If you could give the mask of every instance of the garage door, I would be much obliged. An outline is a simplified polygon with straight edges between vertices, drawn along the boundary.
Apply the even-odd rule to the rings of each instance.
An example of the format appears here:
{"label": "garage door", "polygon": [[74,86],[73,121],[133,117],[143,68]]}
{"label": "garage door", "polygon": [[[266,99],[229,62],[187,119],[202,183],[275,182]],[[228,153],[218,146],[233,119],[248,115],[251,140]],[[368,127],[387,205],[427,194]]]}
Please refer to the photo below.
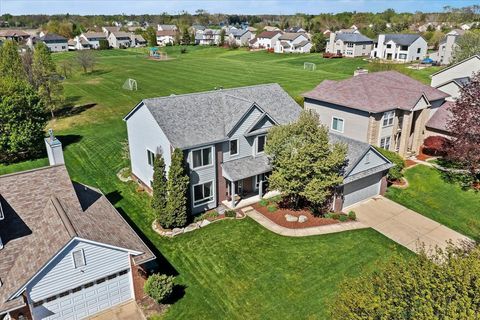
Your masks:
{"label": "garage door", "polygon": [[52,319],[73,320],[82,319],[96,313],[133,298],[131,287],[131,278],[129,270],[125,270],[120,272],[65,292],[53,297],[50,297],[40,302],[36,302],[33,307],[33,318],[36,320],[43,319],[54,320]]}
{"label": "garage door", "polygon": [[343,206],[344,208],[377,195],[378,195],[380,191],[380,187],[381,183],[382,173],[378,173],[378,174],[366,177],[352,182],[344,185],[344,202]]}

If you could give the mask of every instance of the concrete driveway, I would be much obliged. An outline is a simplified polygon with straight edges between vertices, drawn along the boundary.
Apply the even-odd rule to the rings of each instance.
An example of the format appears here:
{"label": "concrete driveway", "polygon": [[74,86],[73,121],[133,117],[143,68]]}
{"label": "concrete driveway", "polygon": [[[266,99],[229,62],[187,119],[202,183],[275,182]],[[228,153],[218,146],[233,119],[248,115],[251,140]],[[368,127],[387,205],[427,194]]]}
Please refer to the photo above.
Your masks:
{"label": "concrete driveway", "polygon": [[134,300],[128,302],[111,308],[88,318],[90,320],[147,320],[143,314]]}
{"label": "concrete driveway", "polygon": [[371,227],[399,244],[404,246],[417,253],[423,242],[426,249],[438,247],[445,248],[449,239],[456,244],[466,241],[472,241],[471,239],[426,217],[399,204],[381,196],[378,196],[366,201],[350,207],[346,210],[352,210],[356,212],[357,218],[362,223]]}

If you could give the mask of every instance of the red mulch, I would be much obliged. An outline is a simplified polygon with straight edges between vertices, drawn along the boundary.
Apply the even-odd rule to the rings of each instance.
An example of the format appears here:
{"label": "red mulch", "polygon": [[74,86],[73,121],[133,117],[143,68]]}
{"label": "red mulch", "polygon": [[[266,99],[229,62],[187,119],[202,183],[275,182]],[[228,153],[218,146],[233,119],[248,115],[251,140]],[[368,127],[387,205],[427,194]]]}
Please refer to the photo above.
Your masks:
{"label": "red mulch", "polygon": [[400,180],[396,180],[390,183],[393,185],[398,186],[405,186],[407,184],[405,180],[401,179]]}
{"label": "red mulch", "polygon": [[[258,203],[252,205],[256,210],[272,221],[281,226],[293,229],[298,229],[339,223],[339,221],[337,220],[317,217],[313,216],[311,212],[305,209],[299,210],[295,210],[283,208],[279,208],[274,212],[269,212],[266,206],[262,206]],[[289,214],[298,217],[301,215],[307,216],[307,221],[303,223],[295,222],[287,222],[285,218],[285,214]]]}
{"label": "red mulch", "polygon": [[408,159],[404,161],[406,162],[405,163],[406,167],[410,167],[417,164],[415,161]]}
{"label": "red mulch", "polygon": [[428,155],[423,153],[423,147],[421,147],[420,150],[419,154],[415,157],[420,160],[425,161],[428,159],[432,158],[432,156]]}

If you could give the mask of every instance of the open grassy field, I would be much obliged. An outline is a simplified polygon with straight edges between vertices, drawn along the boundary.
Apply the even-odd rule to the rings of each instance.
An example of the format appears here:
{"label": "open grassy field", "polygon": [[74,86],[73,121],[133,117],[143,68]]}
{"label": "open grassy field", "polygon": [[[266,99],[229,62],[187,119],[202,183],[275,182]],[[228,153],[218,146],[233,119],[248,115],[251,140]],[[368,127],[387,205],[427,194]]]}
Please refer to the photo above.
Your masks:
{"label": "open grassy field", "polygon": [[[122,143],[126,138],[126,128],[121,118],[143,98],[208,90],[218,86],[229,87],[277,82],[295,97],[326,79],[343,79],[351,76],[356,68],[368,64],[360,59],[325,60],[318,55],[276,55],[263,52],[230,51],[216,48],[189,48],[187,54],[179,54],[179,48],[169,48],[170,61],[151,61],[146,59],[146,53],[140,51],[120,50],[96,52],[97,62],[94,72],[84,75],[77,67],[64,83],[67,98],[76,108],[64,110],[59,118],[49,124],[63,143],[67,167],[72,179],[101,189],[118,209],[168,261],[161,260],[161,265],[165,270],[174,269],[178,276],[178,283],[185,287],[184,296],[173,305],[166,314],[166,319],[203,318],[293,319],[298,318],[325,319],[339,282],[374,267],[375,263],[388,257],[393,252],[394,243],[372,230],[363,230],[332,235],[297,239],[283,238],[265,230],[250,220],[220,222],[199,231],[172,239],[162,239],[151,230],[152,217],[149,206],[149,196],[137,191],[134,183],[121,183],[115,174],[128,163],[122,157]],[[0,174],[47,165],[45,158],[9,166],[0,166]],[[123,90],[122,86],[126,78],[137,79],[139,90],[135,92]],[[302,70],[304,61],[317,63],[317,71],[311,72]],[[55,60],[74,59],[74,53],[56,54]]]}
{"label": "open grassy field", "polygon": [[480,240],[480,194],[471,190],[465,191],[459,185],[445,181],[438,170],[423,165],[419,165],[405,171],[405,175],[409,183],[408,189],[388,188],[387,197],[399,203],[455,230],[478,241]]}

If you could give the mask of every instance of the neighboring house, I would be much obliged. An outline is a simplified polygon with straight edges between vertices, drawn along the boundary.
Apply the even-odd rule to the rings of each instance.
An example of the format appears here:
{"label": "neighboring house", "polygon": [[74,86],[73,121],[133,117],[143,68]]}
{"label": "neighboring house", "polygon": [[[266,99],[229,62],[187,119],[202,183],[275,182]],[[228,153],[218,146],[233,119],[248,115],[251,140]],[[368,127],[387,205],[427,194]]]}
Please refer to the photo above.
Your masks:
{"label": "neighboring house", "polygon": [[178,31],[178,29],[176,25],[160,24],[157,25],[157,30],[160,31]]}
{"label": "neighboring house", "polygon": [[409,62],[422,60],[426,57],[428,45],[425,39],[419,35],[415,34],[382,34],[378,36],[378,40],[370,54],[370,58],[376,58],[401,62]]}
{"label": "neighboring house", "polygon": [[68,50],[71,51],[77,50],[77,42],[73,39],[69,39],[67,43],[68,45]]}
{"label": "neighboring house", "polygon": [[87,50],[91,49],[90,43],[85,39],[78,36],[77,36],[73,39],[68,40],[68,50]]}
{"label": "neighboring house", "polygon": [[[221,34],[222,30],[218,29],[206,29],[202,31],[197,31],[195,35],[195,43],[199,45],[218,45],[220,42]],[[227,35],[225,35],[225,41],[227,41]]]}
{"label": "neighboring house", "polygon": [[275,53],[309,53],[312,46],[310,41],[307,36],[303,33],[283,33],[278,39],[275,45],[274,49]]}
{"label": "neighboring house", "polygon": [[304,107],[308,110],[314,110],[319,116],[320,121],[327,126],[333,132],[399,153],[403,157],[416,153],[423,142],[425,125],[431,114],[431,109],[440,107],[449,95],[443,92],[395,71],[387,71],[368,74],[360,74],[349,79],[340,81],[325,80],[311,91],[303,94],[305,98]]}
{"label": "neighboring house", "polygon": [[131,46],[131,41],[130,34],[122,31],[112,31],[108,36],[107,41],[108,39],[109,45],[110,47],[117,48],[127,48]]}
{"label": "neighboring house", "polygon": [[282,34],[282,32],[280,31],[264,31],[259,34],[256,38],[252,39],[250,43],[252,48],[265,49],[272,49],[274,48],[276,43]]}
{"label": "neighboring house", "polygon": [[103,28],[102,26],[102,31],[106,36],[107,37],[109,36],[111,32],[119,32],[121,27],[119,26],[104,26]]}
{"label": "neighboring house", "polygon": [[101,192],[93,188],[71,181],[63,160],[61,143],[53,137],[45,139],[51,166],[0,176],[0,319],[83,319],[123,303],[144,297],[143,286],[149,267],[145,265],[156,257]]}
{"label": "neighboring house", "polygon": [[291,27],[286,29],[285,32],[290,33],[306,33],[306,30],[301,27],[297,27],[299,26],[295,27]]}
{"label": "neighboring house", "polygon": [[85,32],[87,33],[83,33],[78,37],[85,40],[89,43],[91,48],[94,49],[98,49],[100,46],[100,41],[103,40],[107,40],[107,36],[102,32]]}
{"label": "neighboring house", "polygon": [[438,51],[431,54],[429,56],[431,59],[443,65],[450,64],[452,60],[457,44],[458,39],[466,32],[460,29],[455,29],[446,34],[445,38],[440,41]]}
{"label": "neighboring house", "polygon": [[461,89],[470,82],[471,77],[476,73],[480,72],[480,55],[475,55],[471,57],[441,70],[431,75],[431,86],[436,88],[450,95],[451,96],[446,99],[451,100],[438,108],[432,110],[430,119],[427,121],[426,126],[425,136],[439,135],[448,137],[451,134],[447,127],[447,124],[452,115],[451,112],[451,108],[457,98],[459,98]]}
{"label": "neighboring house", "polygon": [[37,41],[42,42],[48,47],[51,52],[57,52],[68,51],[68,39],[64,37],[54,33],[47,33],[37,39]]}
{"label": "neighboring house", "polygon": [[475,55],[471,57],[445,68],[431,75],[431,86],[436,88],[450,95],[452,100],[453,100],[459,97],[460,89],[470,82],[470,79],[474,73],[480,72],[480,55]]}
{"label": "neighboring house", "polygon": [[4,41],[7,40],[13,40],[17,42],[17,43],[24,44],[30,36],[31,35],[21,30],[9,29],[5,29],[7,30],[0,30],[0,39]]}
{"label": "neighboring house", "polygon": [[175,39],[177,35],[178,31],[174,30],[160,30],[156,32],[156,33],[157,44],[160,46],[164,46],[168,44],[173,44],[175,43]]}
{"label": "neighboring house", "polygon": [[252,34],[249,30],[245,29],[233,29],[232,27],[228,33],[229,40],[234,42],[239,46],[247,46],[252,38]]}
{"label": "neighboring house", "polygon": [[336,32],[338,33],[359,33],[361,32],[357,29],[351,28],[347,28],[349,29],[341,29]]}
{"label": "neighboring house", "polygon": [[147,45],[147,41],[144,39],[142,35],[138,34],[131,33],[130,36],[131,43],[131,47],[143,47]]}
{"label": "neighboring house", "polygon": [[265,31],[281,31],[281,29],[277,27],[271,26],[266,26],[262,29]]}
{"label": "neighboring house", "polygon": [[335,33],[331,32],[329,36],[329,40],[327,42],[325,51],[328,53],[341,54],[347,57],[369,56],[373,47],[373,40],[365,36],[360,33]]}
{"label": "neighboring house", "polygon": [[[215,208],[221,204],[228,207],[235,207],[240,199],[252,196],[262,196],[267,190],[267,178],[273,168],[264,152],[267,131],[274,126],[293,122],[297,120],[301,112],[300,106],[277,84],[267,84],[254,86],[148,99],[144,99],[123,119],[127,122],[127,127],[133,178],[151,191],[153,172],[153,160],[156,153],[162,153],[165,160],[167,172],[171,162],[171,155],[174,147],[183,150],[189,170],[190,182],[190,207],[194,214]],[[340,211],[345,207],[380,193],[386,186],[384,174],[392,165],[368,145],[362,142],[332,134],[331,141],[347,143],[348,150],[343,184],[337,188],[333,209]]]}

